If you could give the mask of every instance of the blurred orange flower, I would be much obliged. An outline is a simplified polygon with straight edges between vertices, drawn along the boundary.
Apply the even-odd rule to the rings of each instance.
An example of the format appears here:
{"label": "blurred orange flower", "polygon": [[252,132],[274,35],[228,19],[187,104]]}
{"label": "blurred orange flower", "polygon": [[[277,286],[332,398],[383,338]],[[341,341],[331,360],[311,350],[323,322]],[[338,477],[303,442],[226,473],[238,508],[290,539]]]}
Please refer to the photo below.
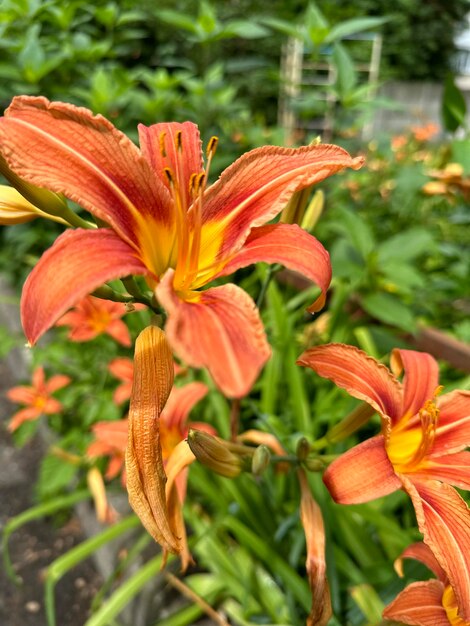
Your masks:
{"label": "blurred orange flower", "polygon": [[[91,296],[87,296],[66,313],[56,322],[56,326],[69,326],[68,338],[73,341],[82,342],[91,340],[103,333],[110,335],[113,339],[125,347],[131,347],[131,339],[128,327],[120,318],[128,312],[125,304],[114,302]],[[145,308],[144,305],[134,304],[134,310]]]}
{"label": "blurred orange flower", "polygon": [[421,142],[427,141],[435,136],[439,133],[440,129],[438,125],[431,122],[427,124],[422,126],[412,126],[411,131],[415,140]]}
{"label": "blurred orange flower", "polygon": [[11,402],[27,405],[26,408],[22,409],[13,415],[7,428],[11,431],[16,430],[23,422],[37,419],[44,414],[53,414],[61,412],[63,408],[61,403],[57,399],[53,398],[51,394],[69,384],[71,380],[68,376],[62,375],[55,375],[46,381],[43,367],[39,366],[33,373],[31,386],[19,386],[9,389],[6,395]]}
{"label": "blurred orange flower", "polygon": [[[470,620],[470,510],[465,502],[451,485],[466,489],[470,489],[470,452],[464,451],[470,445],[470,392],[458,389],[439,398],[438,365],[431,355],[408,350],[393,350],[391,362],[393,373],[380,363],[355,347],[341,344],[329,344],[306,350],[297,363],[311,368],[319,375],[330,379],[354,397],[366,402],[381,415],[382,433],[357,445],[331,463],[324,475],[324,481],[335,501],[344,504],[362,503],[391,493],[401,488],[408,492],[415,509],[419,528],[424,536],[424,541],[432,550],[441,566],[446,572],[458,600],[461,618]],[[405,373],[402,384],[397,377],[403,369]]]}

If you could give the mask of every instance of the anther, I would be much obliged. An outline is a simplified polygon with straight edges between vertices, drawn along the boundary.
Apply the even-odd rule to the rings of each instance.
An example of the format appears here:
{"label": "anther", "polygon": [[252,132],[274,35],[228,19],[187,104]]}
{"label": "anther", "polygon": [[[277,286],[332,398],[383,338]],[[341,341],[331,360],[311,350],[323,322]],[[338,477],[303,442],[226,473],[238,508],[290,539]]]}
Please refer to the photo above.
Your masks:
{"label": "anther", "polygon": [[170,168],[169,167],[165,167],[163,170],[168,180],[169,184],[173,186],[174,185],[174,181],[172,172]]}
{"label": "anther", "polygon": [[212,136],[208,143],[206,150],[206,157],[212,156],[215,154],[219,140],[217,136]]}
{"label": "anther", "polygon": [[177,150],[181,152],[182,150],[182,131],[180,130],[176,132],[175,141],[175,146]]}
{"label": "anther", "polygon": [[160,133],[159,138],[159,144],[160,152],[162,157],[165,158],[166,156],[165,142],[166,132],[164,132],[164,131]]}
{"label": "anther", "polygon": [[189,193],[190,197],[193,197],[193,194],[197,194],[196,183],[197,185],[196,180],[198,176],[197,172],[190,175],[189,184]]}

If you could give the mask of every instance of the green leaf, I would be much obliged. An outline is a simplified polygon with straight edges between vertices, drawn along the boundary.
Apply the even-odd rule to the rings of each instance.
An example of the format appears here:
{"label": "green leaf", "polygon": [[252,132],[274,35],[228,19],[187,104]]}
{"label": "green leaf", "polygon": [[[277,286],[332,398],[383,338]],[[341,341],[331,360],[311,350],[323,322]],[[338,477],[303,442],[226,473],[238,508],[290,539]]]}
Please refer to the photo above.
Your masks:
{"label": "green leaf", "polygon": [[345,47],[338,43],[337,42],[334,46],[333,56],[337,71],[336,86],[340,99],[343,100],[353,91],[357,83],[357,74],[352,60]]}
{"label": "green leaf", "polygon": [[416,328],[416,322],[411,311],[398,299],[391,294],[378,292],[366,295],[361,298],[361,306],[373,317],[381,321],[409,332],[414,332]]}
{"label": "green leaf", "polygon": [[391,19],[387,17],[366,17],[364,18],[356,18],[345,21],[331,28],[330,32],[325,39],[325,43],[331,43],[343,38],[345,38],[368,30],[375,29]]}
{"label": "green leaf", "polygon": [[157,14],[157,18],[171,25],[193,33],[197,33],[197,28],[196,24],[194,20],[186,16],[186,14],[171,10],[167,9],[159,10]]}
{"label": "green leaf", "polygon": [[69,485],[69,484],[74,477],[77,471],[77,466],[54,455],[50,454],[44,458],[41,464],[37,487],[37,491],[41,500],[59,491]]}
{"label": "green leaf", "polygon": [[458,163],[463,167],[465,176],[470,174],[470,139],[466,138],[468,139],[455,140],[451,143],[451,147],[452,161]]}
{"label": "green leaf", "polygon": [[445,129],[451,132],[455,132],[460,126],[465,126],[465,121],[467,108],[465,99],[460,89],[456,86],[452,75],[448,75],[445,80],[442,101],[442,106],[441,111]]}
{"label": "green leaf", "polygon": [[397,234],[391,237],[377,247],[379,265],[384,264],[390,261],[399,261],[401,262],[413,260],[423,254],[435,250],[436,245],[433,237],[427,229],[416,227]]}

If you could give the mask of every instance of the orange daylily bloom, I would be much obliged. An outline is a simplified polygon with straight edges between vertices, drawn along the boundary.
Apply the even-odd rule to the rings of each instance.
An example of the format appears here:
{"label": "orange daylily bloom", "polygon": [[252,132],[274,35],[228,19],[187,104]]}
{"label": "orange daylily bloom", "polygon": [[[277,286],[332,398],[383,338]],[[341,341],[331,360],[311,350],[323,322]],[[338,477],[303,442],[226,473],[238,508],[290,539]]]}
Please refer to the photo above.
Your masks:
{"label": "orange daylily bloom", "polygon": [[454,592],[444,571],[440,566],[431,550],[424,543],[417,543],[407,547],[394,565],[398,573],[402,577],[402,558],[412,558],[420,561],[434,573],[437,578],[424,582],[416,582],[409,585],[400,593],[395,600],[386,607],[383,613],[384,618],[415,626],[470,626],[470,622],[462,620],[458,615],[458,608]]}
{"label": "orange daylily bloom", "polygon": [[319,182],[346,167],[360,168],[363,157],[353,159],[345,150],[333,145],[313,145],[296,149],[267,146],[248,152],[229,167],[213,185],[207,186],[208,168],[217,143],[214,137],[207,147],[208,164],[204,171],[198,127],[193,123],[164,123],[139,127],[141,150],[102,116],[62,102],[51,103],[42,97],[16,97],[0,121],[0,150],[12,171],[25,180],[64,195],[84,207],[109,228],[70,230],[61,235],[34,268],[24,286],[22,301],[22,319],[27,338],[33,344],[70,306],[107,281],[129,275],[143,275],[168,314],[166,332],[172,348],[189,366],[206,367],[225,394],[236,398],[246,394],[271,353],[256,306],[247,294],[233,283],[198,291],[217,276],[225,276],[255,262],[279,263],[306,276],[321,287],[322,295],[308,310],[321,308],[331,277],[330,259],[322,244],[295,224],[266,224],[278,215],[294,192]]}
{"label": "orange daylily bloom", "polygon": [[45,375],[43,367],[37,367],[33,374],[31,386],[17,386],[7,391],[6,395],[11,402],[27,405],[28,406],[14,414],[9,422],[8,429],[12,431],[16,430],[23,422],[37,419],[44,414],[53,414],[61,412],[63,408],[61,403],[56,399],[52,397],[53,393],[69,384],[71,380],[68,376],[62,375],[54,375],[48,380],[45,379]]}
{"label": "orange daylily bloom", "polygon": [[[205,396],[208,390],[207,386],[199,382],[193,382],[180,387],[173,387],[167,402],[160,416],[160,436],[164,466],[179,442],[185,439],[190,427],[194,427],[211,432],[214,430],[209,425],[197,422],[188,423],[189,414],[196,403]],[[121,481],[125,487],[126,483],[124,461],[128,435],[128,418],[116,421],[104,421],[98,422],[91,427],[95,440],[88,446],[87,455],[91,457],[109,456],[110,458],[105,477],[110,480],[121,474]],[[127,364],[133,365],[130,359],[115,359],[112,363],[121,360]],[[133,368],[131,366],[131,385]]]}
{"label": "orange daylily bloom", "polygon": [[[125,304],[102,299],[92,296],[86,296],[56,322],[56,326],[69,326],[68,338],[72,341],[82,342],[91,340],[104,333],[109,335],[120,344],[127,347],[131,347],[131,339],[128,327],[120,318],[128,312]],[[134,304],[134,310],[145,308],[145,305]]]}
{"label": "orange daylily bloom", "polygon": [[[335,500],[343,504],[362,503],[391,493],[401,488],[409,494],[415,509],[419,528],[441,566],[445,570],[456,595],[462,619],[470,620],[470,512],[465,502],[451,485],[466,489],[470,489],[470,452],[464,451],[470,443],[470,391],[456,390],[441,396],[438,384],[438,365],[431,355],[408,350],[393,350],[391,362],[393,372],[357,348],[341,344],[330,344],[310,349],[302,354],[298,363],[311,368],[321,376],[331,379],[336,385],[345,389],[353,396],[366,402],[379,413],[382,419],[382,433],[359,444],[331,463],[324,476],[324,481]],[[402,384],[397,377],[403,368],[405,373]]]}

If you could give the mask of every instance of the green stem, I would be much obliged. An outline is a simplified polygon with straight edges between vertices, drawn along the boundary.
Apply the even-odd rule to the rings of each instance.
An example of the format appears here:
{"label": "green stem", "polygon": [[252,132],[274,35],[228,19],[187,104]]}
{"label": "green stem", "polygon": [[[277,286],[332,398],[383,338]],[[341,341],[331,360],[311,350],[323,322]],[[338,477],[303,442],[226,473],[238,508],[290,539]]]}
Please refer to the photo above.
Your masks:
{"label": "green stem", "polygon": [[261,309],[270,283],[274,275],[279,272],[282,267],[278,264],[270,266],[267,271],[265,278],[261,286],[260,292],[257,301],[257,305],[258,309]]}
{"label": "green stem", "polygon": [[65,207],[60,215],[70,226],[74,226],[80,228],[90,229],[94,229],[97,227],[92,223],[79,217],[79,216],[67,206],[63,206]]}

